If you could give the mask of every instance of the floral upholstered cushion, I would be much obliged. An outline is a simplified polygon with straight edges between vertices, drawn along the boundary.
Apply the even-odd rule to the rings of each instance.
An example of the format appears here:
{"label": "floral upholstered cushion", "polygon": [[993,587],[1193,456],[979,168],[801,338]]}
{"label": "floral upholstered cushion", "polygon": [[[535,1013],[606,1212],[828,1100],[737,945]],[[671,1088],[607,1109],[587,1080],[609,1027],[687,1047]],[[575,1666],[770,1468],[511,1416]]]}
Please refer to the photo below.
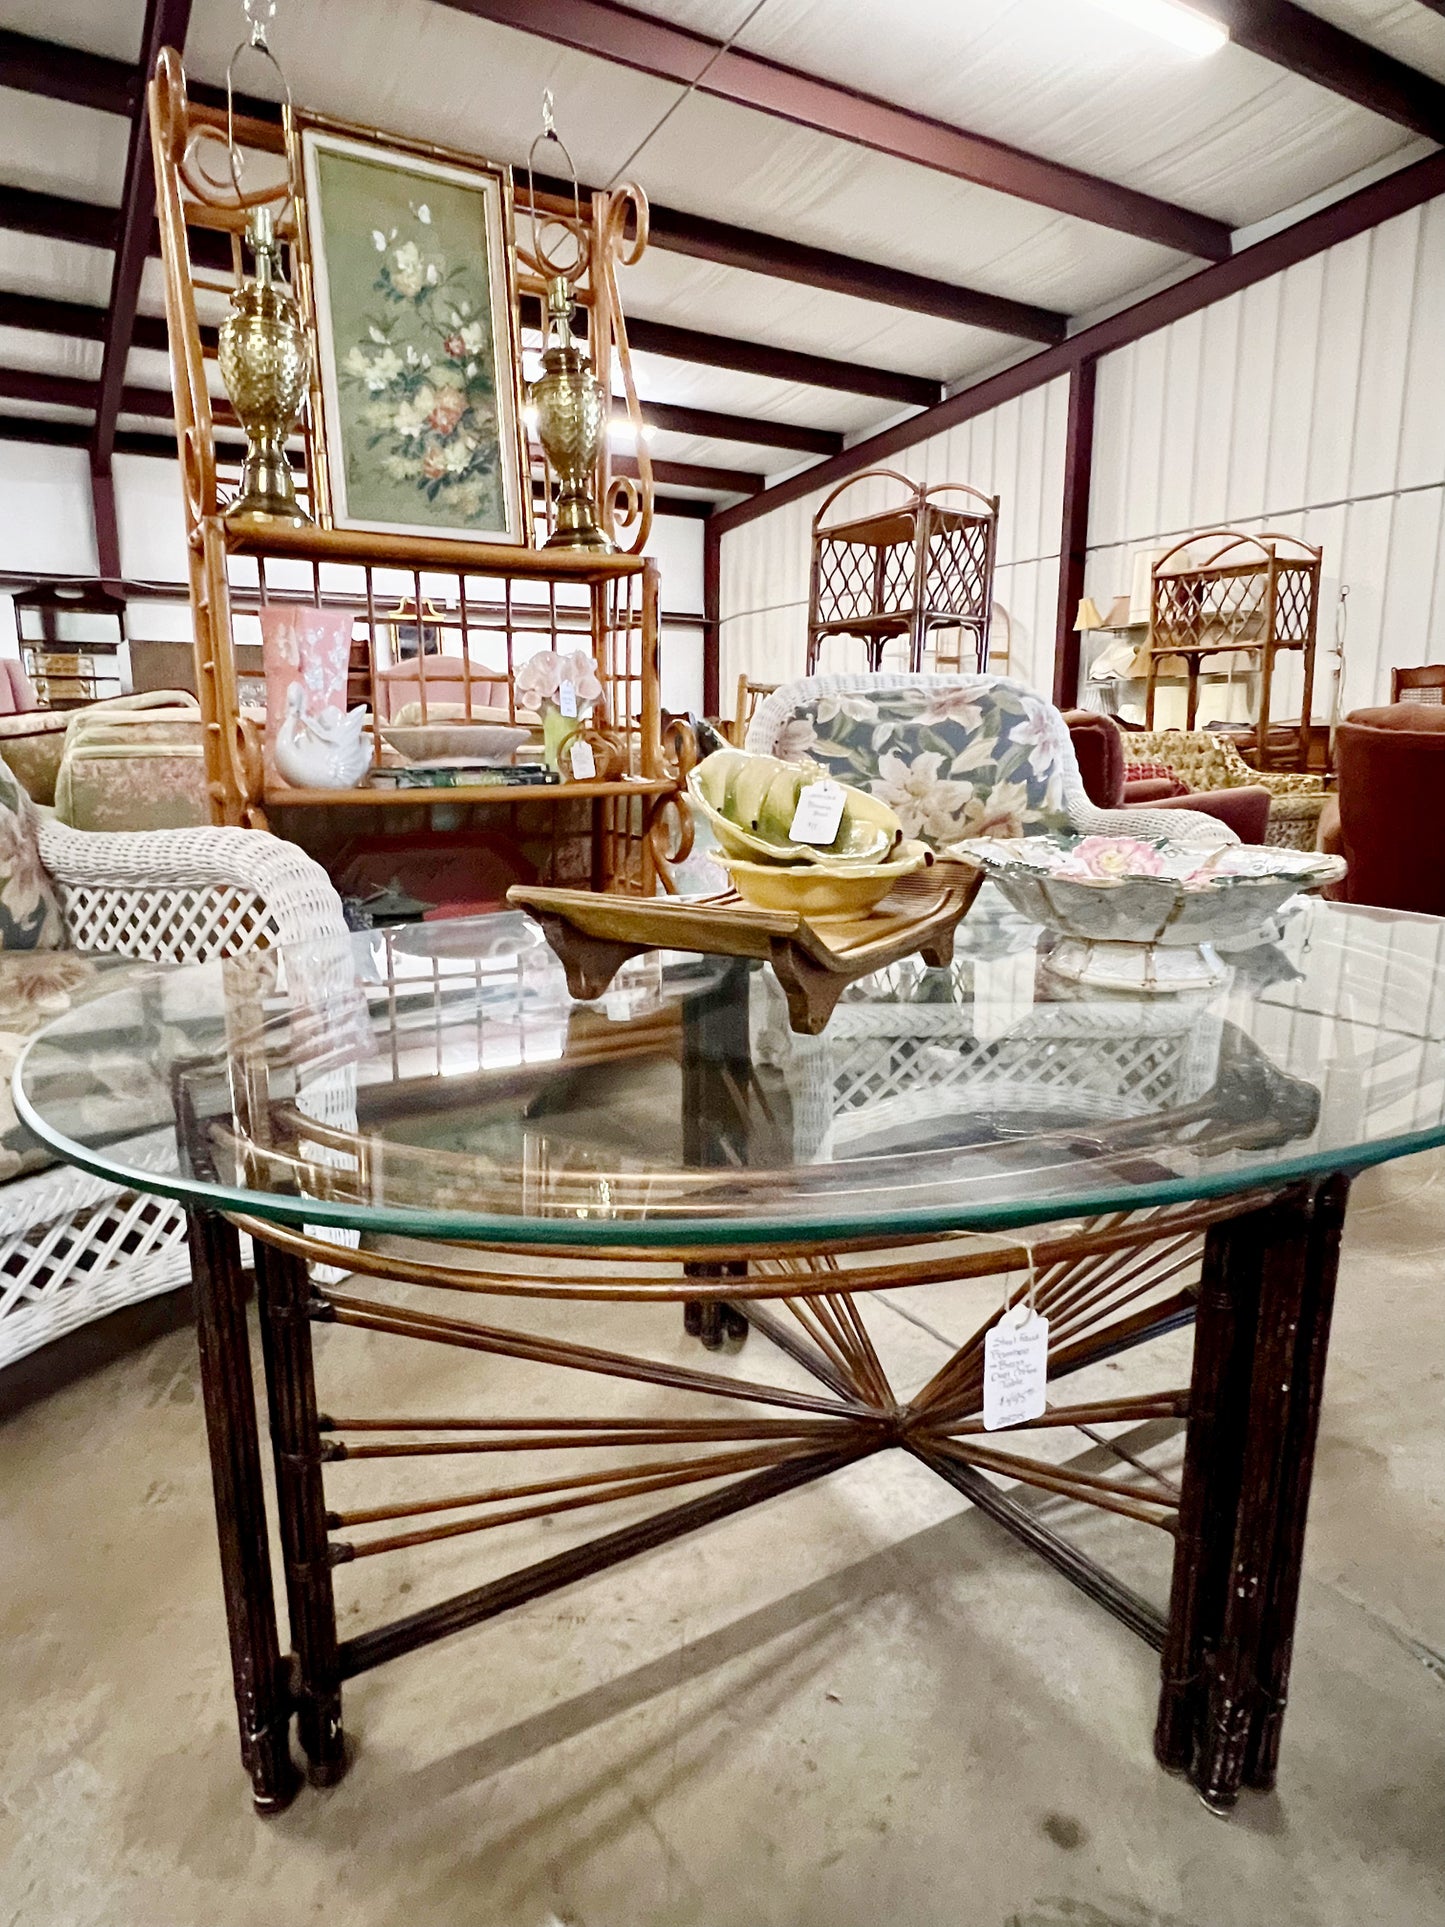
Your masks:
{"label": "floral upholstered cushion", "polygon": [[901,686],[818,694],[801,701],[779,727],[772,753],[787,760],[814,759],[842,781],[871,791],[896,810],[905,834],[939,847],[980,835],[1007,837],[1073,830],[1064,797],[1065,771],[1073,756],[1064,717],[1045,700],[1003,682],[972,686],[922,681]]}
{"label": "floral upholstered cushion", "polygon": [[0,762],[0,951],[54,950],[65,943],[65,931],[58,900],[39,857],[35,808],[11,768]]}

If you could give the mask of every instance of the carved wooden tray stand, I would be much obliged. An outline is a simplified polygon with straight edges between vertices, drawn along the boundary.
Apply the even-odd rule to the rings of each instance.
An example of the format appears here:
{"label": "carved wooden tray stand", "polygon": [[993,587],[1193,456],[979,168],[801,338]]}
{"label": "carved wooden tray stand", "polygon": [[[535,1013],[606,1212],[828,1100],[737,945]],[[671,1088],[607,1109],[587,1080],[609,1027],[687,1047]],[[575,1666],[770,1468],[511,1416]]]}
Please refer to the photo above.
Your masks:
{"label": "carved wooden tray stand", "polygon": [[515,886],[508,899],[535,919],[564,966],[570,993],[585,1001],[602,995],[626,960],[651,949],[664,948],[770,962],[786,998],[791,1029],[806,1036],[822,1033],[847,985],[916,952],[930,965],[946,966],[952,959],[955,930],[982,885],[982,873],[960,865],[940,865],[902,881],[876,910],[863,917],[815,926],[799,914],[756,908],[731,892],[708,900],[601,898],[586,891]]}

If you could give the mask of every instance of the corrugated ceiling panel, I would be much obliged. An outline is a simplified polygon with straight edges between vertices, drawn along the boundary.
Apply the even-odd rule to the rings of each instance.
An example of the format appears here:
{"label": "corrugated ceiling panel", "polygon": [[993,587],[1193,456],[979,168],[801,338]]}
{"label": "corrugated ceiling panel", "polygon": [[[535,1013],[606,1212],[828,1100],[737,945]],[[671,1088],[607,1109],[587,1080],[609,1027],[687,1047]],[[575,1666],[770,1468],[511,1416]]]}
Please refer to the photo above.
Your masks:
{"label": "corrugated ceiling panel", "polygon": [[[882,0],[768,0],[740,32],[737,45],[849,87],[1241,224],[1286,206],[1393,151],[1407,139],[1400,129],[1232,45],[1206,60],[1191,60],[1157,36],[1079,0],[913,0],[905,7]],[[669,9],[700,31],[715,33],[709,0]]]}

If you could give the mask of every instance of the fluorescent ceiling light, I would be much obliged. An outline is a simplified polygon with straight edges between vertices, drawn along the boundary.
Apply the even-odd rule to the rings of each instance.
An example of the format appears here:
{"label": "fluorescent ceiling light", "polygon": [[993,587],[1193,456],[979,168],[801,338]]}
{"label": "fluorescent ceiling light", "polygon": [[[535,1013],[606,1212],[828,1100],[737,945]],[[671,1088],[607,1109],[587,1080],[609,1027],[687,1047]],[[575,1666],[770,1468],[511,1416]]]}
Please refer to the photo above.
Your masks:
{"label": "fluorescent ceiling light", "polygon": [[1192,56],[1203,57],[1217,52],[1229,39],[1228,29],[1223,23],[1181,0],[1093,0],[1093,4],[1145,30],[1156,34]]}

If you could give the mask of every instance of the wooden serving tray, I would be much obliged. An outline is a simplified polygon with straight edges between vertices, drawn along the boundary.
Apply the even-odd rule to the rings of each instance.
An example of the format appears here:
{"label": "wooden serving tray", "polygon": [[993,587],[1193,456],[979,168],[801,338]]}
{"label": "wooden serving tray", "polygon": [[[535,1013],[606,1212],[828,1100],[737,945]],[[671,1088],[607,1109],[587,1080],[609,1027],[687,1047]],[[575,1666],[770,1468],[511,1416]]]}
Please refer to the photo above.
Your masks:
{"label": "wooden serving tray", "polygon": [[939,863],[903,879],[875,910],[863,917],[813,926],[798,914],[754,908],[732,892],[708,899],[648,898],[519,885],[508,890],[508,901],[534,917],[564,967],[569,990],[579,1001],[600,997],[625,961],[650,949],[664,948],[769,962],[785,994],[792,1030],[809,1036],[822,1033],[846,985],[917,951],[929,965],[944,966],[951,962],[955,930],[982,885],[982,873],[964,864]]}

